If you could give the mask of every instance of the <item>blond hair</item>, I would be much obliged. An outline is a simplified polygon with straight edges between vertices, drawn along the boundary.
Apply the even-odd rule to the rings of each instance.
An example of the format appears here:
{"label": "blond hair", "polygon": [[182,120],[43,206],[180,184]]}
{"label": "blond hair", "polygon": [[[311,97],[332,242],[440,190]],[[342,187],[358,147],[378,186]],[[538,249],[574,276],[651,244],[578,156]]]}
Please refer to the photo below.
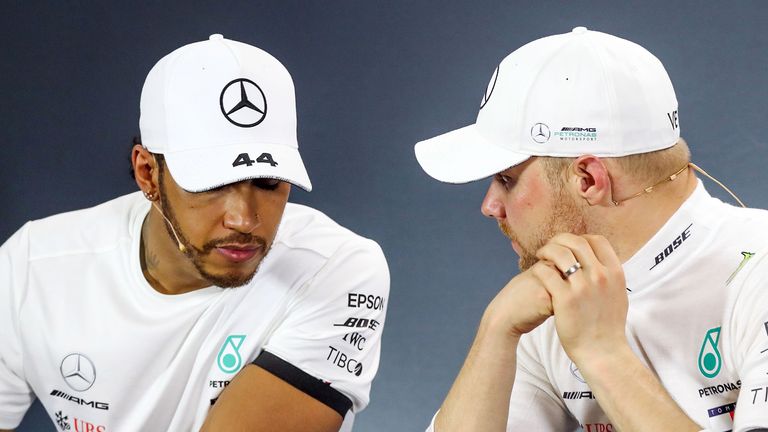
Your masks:
{"label": "blond hair", "polygon": [[[690,151],[686,142],[681,137],[676,144],[666,149],[620,157],[604,158],[609,164],[613,164],[622,174],[641,184],[652,183],[672,174],[679,170],[690,161]],[[576,158],[566,157],[538,157],[542,162],[548,181],[553,185],[562,184],[563,175],[565,171]]]}

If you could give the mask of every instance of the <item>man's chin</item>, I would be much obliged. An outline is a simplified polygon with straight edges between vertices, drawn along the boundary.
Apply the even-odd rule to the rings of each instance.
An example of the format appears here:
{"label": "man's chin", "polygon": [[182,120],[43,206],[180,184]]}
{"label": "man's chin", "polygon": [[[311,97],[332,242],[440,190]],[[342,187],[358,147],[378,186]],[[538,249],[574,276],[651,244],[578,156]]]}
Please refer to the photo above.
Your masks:
{"label": "man's chin", "polygon": [[259,266],[258,264],[253,268],[218,268],[214,269],[210,266],[198,267],[198,270],[203,278],[207,280],[211,284],[223,288],[234,288],[244,286],[251,282],[258,270]]}
{"label": "man's chin", "polygon": [[263,258],[249,262],[241,263],[222,262],[206,257],[202,258],[196,257],[192,261],[197,270],[202,277],[204,279],[212,285],[223,288],[234,288],[246,285],[252,281],[260,266]]}
{"label": "man's chin", "polygon": [[223,288],[237,288],[246,285],[251,282],[255,274],[255,272],[248,274],[237,273],[233,272],[221,274],[210,274],[204,273],[203,277],[213,285]]}

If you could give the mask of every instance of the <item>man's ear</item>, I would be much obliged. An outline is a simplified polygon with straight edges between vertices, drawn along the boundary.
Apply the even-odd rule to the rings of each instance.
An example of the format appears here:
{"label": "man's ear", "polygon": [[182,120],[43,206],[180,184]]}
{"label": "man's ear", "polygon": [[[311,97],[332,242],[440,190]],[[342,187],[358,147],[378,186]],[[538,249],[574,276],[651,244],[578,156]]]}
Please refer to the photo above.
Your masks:
{"label": "man's ear", "polygon": [[158,183],[157,166],[157,162],[153,155],[145,148],[141,145],[134,145],[131,156],[131,160],[134,171],[135,180],[139,188],[146,194],[150,196],[156,195],[159,188]]}
{"label": "man's ear", "polygon": [[601,205],[608,206],[612,205],[612,181],[606,165],[599,157],[592,155],[582,155],[575,160],[571,165],[568,173],[569,183],[573,185],[576,194],[586,201],[590,206],[597,205]]}

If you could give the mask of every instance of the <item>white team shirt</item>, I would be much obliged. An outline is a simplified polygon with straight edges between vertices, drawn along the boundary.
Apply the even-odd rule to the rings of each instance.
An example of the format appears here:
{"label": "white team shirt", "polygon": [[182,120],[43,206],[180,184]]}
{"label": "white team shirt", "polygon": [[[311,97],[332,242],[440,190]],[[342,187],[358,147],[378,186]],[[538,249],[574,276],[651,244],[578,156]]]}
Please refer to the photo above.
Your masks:
{"label": "white team shirt", "polygon": [[[768,338],[757,330],[768,331],[768,289],[740,294],[741,284],[729,282],[758,251],[768,245],[768,211],[737,208],[709,196],[700,181],[695,191],[666,223],[623,267],[629,292],[629,306],[626,329],[628,341],[636,355],[657,377],[683,411],[706,430],[715,432],[748,430],[747,426],[768,425],[768,355],[764,351],[761,363],[757,361],[759,350],[768,348]],[[518,347],[516,377],[511,396],[507,431],[561,431],[612,432],[616,430],[595,399],[589,387],[560,344],[552,317],[535,330],[523,336]],[[768,271],[763,271],[764,282],[768,282]],[[732,422],[734,412],[738,412],[736,425]],[[645,415],[654,416],[652,407]]]}
{"label": "white team shirt", "polygon": [[16,428],[36,395],[60,430],[124,431],[153,430],[183,431],[199,429],[215,399],[236,373],[265,350],[333,387],[352,401],[352,414],[367,406],[371,382],[377,372],[389,287],[389,272],[379,245],[340,226],[317,210],[288,203],[273,245],[250,284],[232,289],[210,287],[179,295],[162,295],[152,288],[141,273],[139,253],[141,227],[151,205],[137,192],[89,209],[66,213],[26,224],[0,248],[0,428]]}

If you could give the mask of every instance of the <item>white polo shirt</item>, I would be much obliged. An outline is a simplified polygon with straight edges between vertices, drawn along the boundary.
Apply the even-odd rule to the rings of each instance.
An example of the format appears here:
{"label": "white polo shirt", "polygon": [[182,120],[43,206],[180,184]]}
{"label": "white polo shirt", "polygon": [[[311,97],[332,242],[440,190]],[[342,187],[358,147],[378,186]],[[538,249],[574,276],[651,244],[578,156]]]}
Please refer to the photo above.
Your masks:
{"label": "white polo shirt", "polygon": [[137,192],[89,209],[66,213],[26,224],[0,248],[0,428],[16,428],[36,395],[60,430],[162,430],[177,431],[198,430],[219,394],[240,369],[258,358],[265,365],[278,365],[277,375],[296,385],[289,376],[297,371],[304,374],[303,387],[314,388],[312,395],[332,395],[337,411],[345,412],[344,401],[354,414],[368,404],[370,385],[377,371],[389,288],[388,267],[378,244],[348,231],[315,209],[288,203],[273,246],[253,280],[247,286],[226,289],[211,287],[179,295],[163,295],[152,289],[141,272],[139,256],[141,227],[151,205]]}
{"label": "white polo shirt", "polygon": [[[724,203],[710,196],[700,182],[695,191],[657,233],[623,266],[629,291],[629,307],[626,330],[629,343],[635,353],[655,374],[682,410],[698,424],[710,431],[742,431],[756,425],[768,426],[768,350],[768,330],[768,259],[763,267],[760,285],[748,287],[735,278],[750,260],[757,260],[756,252],[768,246],[768,211],[738,208]],[[573,431],[581,427],[586,432],[612,432],[616,430],[595,399],[589,387],[560,344],[552,318],[521,339],[517,353],[517,372],[511,396],[507,431]],[[651,407],[645,415],[653,416],[655,410]]]}

